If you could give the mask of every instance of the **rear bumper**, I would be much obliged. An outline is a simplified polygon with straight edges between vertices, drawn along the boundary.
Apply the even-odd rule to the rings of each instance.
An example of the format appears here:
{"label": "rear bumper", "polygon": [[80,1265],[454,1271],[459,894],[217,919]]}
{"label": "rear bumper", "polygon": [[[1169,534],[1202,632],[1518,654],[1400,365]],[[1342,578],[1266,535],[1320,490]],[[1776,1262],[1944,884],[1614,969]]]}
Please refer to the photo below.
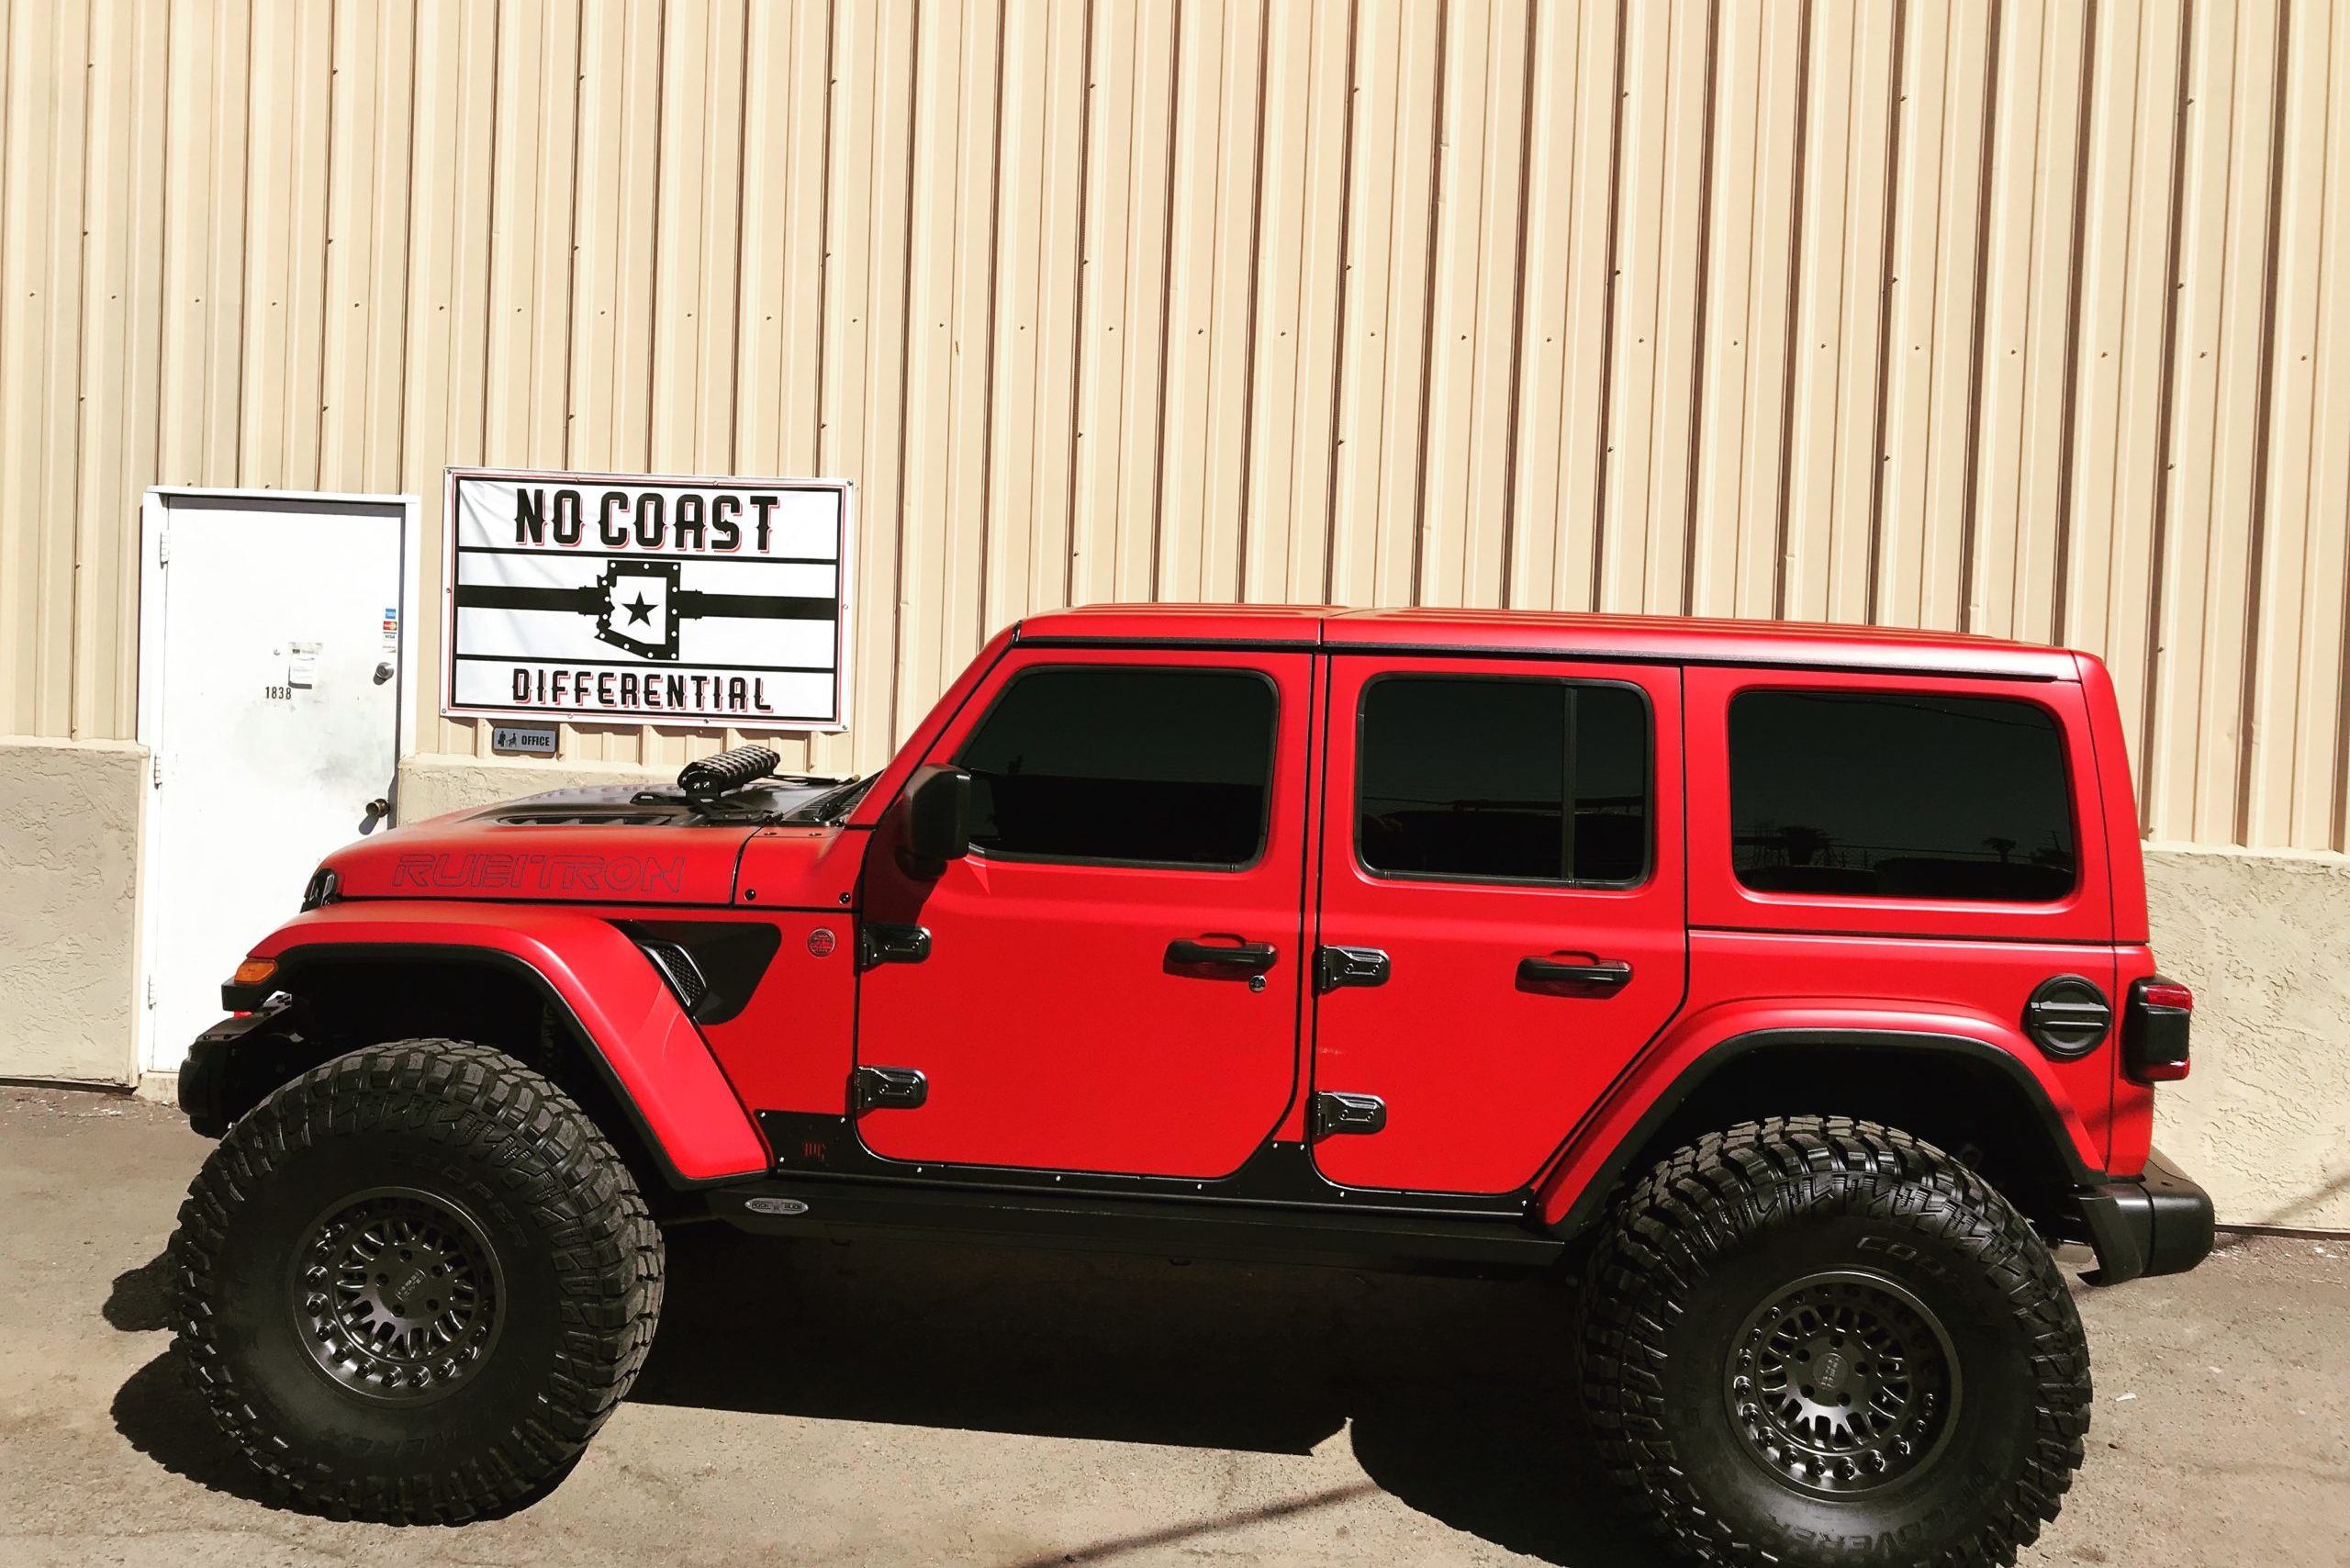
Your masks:
{"label": "rear bumper", "polygon": [[2149,1156],[2143,1174],[2136,1180],[2111,1183],[2081,1193],[2079,1206],[2100,1266],[2085,1278],[2095,1284],[2118,1284],[2141,1277],[2181,1272],[2192,1269],[2210,1254],[2214,1241],[2214,1210],[2208,1193],[2155,1151]]}

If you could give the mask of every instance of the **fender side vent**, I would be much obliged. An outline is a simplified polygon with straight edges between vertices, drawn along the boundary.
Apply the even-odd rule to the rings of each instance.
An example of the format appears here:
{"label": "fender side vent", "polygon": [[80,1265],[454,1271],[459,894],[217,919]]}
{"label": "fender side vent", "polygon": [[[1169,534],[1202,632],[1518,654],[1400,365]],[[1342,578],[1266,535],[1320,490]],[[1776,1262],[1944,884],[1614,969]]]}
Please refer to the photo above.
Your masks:
{"label": "fender side vent", "polygon": [[690,955],[677,943],[656,937],[638,936],[639,945],[654,966],[660,971],[688,1013],[691,1014],[709,991],[708,983]]}

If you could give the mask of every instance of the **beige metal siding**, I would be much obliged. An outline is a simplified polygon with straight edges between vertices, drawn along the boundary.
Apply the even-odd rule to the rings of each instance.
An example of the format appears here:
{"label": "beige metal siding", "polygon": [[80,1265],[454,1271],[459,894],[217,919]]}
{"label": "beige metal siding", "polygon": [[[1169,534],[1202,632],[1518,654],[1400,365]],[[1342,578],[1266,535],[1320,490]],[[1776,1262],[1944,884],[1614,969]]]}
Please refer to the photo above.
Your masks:
{"label": "beige metal siding", "polygon": [[[793,765],[872,766],[990,631],[1030,610],[1113,597],[1507,605],[1882,621],[2071,643],[2105,655],[2121,685],[2149,832],[2161,838],[2342,848],[2350,827],[2350,19],[2317,0],[0,0],[0,733],[120,738],[135,724],[137,498],[151,482],[419,492],[434,529],[446,464],[845,475],[861,487],[854,733],[788,745]],[[714,742],[652,728],[576,727],[566,757],[671,763]],[[427,715],[428,749],[483,750],[486,733]]]}

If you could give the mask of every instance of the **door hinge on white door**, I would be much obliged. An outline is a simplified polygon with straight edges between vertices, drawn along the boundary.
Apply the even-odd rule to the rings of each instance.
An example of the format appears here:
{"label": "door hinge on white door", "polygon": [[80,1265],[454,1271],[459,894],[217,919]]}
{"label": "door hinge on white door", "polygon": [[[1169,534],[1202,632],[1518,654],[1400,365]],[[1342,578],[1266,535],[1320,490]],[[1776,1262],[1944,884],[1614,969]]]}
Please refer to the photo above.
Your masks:
{"label": "door hinge on white door", "polygon": [[158,562],[161,566],[169,562],[169,532],[167,527],[157,530],[157,542]]}
{"label": "door hinge on white door", "polygon": [[154,1008],[156,1004],[156,991],[154,980],[151,976],[145,980],[145,993],[146,1006],[151,1009]]}
{"label": "door hinge on white door", "polygon": [[163,771],[160,755],[151,756],[151,786],[159,789],[163,780]]}

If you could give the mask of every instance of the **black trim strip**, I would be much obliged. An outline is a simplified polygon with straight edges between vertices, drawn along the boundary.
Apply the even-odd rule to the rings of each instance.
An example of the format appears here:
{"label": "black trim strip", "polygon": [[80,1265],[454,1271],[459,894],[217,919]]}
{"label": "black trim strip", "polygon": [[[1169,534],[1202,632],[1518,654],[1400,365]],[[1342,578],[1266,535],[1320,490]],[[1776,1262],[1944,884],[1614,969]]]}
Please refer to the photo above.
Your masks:
{"label": "black trim strip", "polygon": [[736,1185],[709,1196],[710,1213],[743,1230],[782,1235],[849,1237],[878,1232],[955,1239],[984,1234],[1041,1245],[1196,1256],[1272,1257],[1286,1262],[1352,1263],[1393,1260],[1547,1266],[1561,1256],[1565,1244],[1518,1219],[1361,1212],[1329,1213],[1264,1207],[1214,1207],[1127,1196],[853,1184],[790,1176]]}
{"label": "black trim strip", "polygon": [[540,655],[458,653],[452,656],[457,661],[566,668],[576,666],[629,668],[655,675],[708,670],[733,673],[785,673],[831,676],[836,671],[825,666],[704,664],[681,661],[655,661],[645,658],[559,657]]}
{"label": "black trim strip", "polygon": [[776,1174],[799,1179],[909,1187],[1147,1198],[1190,1204],[1397,1215],[1440,1215],[1464,1218],[1523,1220],[1535,1205],[1530,1187],[1498,1195],[1423,1193],[1344,1187],[1331,1182],[1315,1169],[1307,1143],[1270,1138],[1239,1168],[1225,1177],[1206,1179],[902,1161],[876,1155],[863,1144],[850,1117],[816,1113],[764,1110],[757,1118],[776,1158]]}
{"label": "black trim strip", "polygon": [[[773,619],[834,622],[838,614],[838,601],[834,597],[749,595],[679,589],[675,594],[671,611],[677,620],[690,620],[702,617]],[[606,590],[598,585],[567,588],[459,583],[452,590],[455,609],[499,609],[574,612],[593,615],[606,608]]]}

